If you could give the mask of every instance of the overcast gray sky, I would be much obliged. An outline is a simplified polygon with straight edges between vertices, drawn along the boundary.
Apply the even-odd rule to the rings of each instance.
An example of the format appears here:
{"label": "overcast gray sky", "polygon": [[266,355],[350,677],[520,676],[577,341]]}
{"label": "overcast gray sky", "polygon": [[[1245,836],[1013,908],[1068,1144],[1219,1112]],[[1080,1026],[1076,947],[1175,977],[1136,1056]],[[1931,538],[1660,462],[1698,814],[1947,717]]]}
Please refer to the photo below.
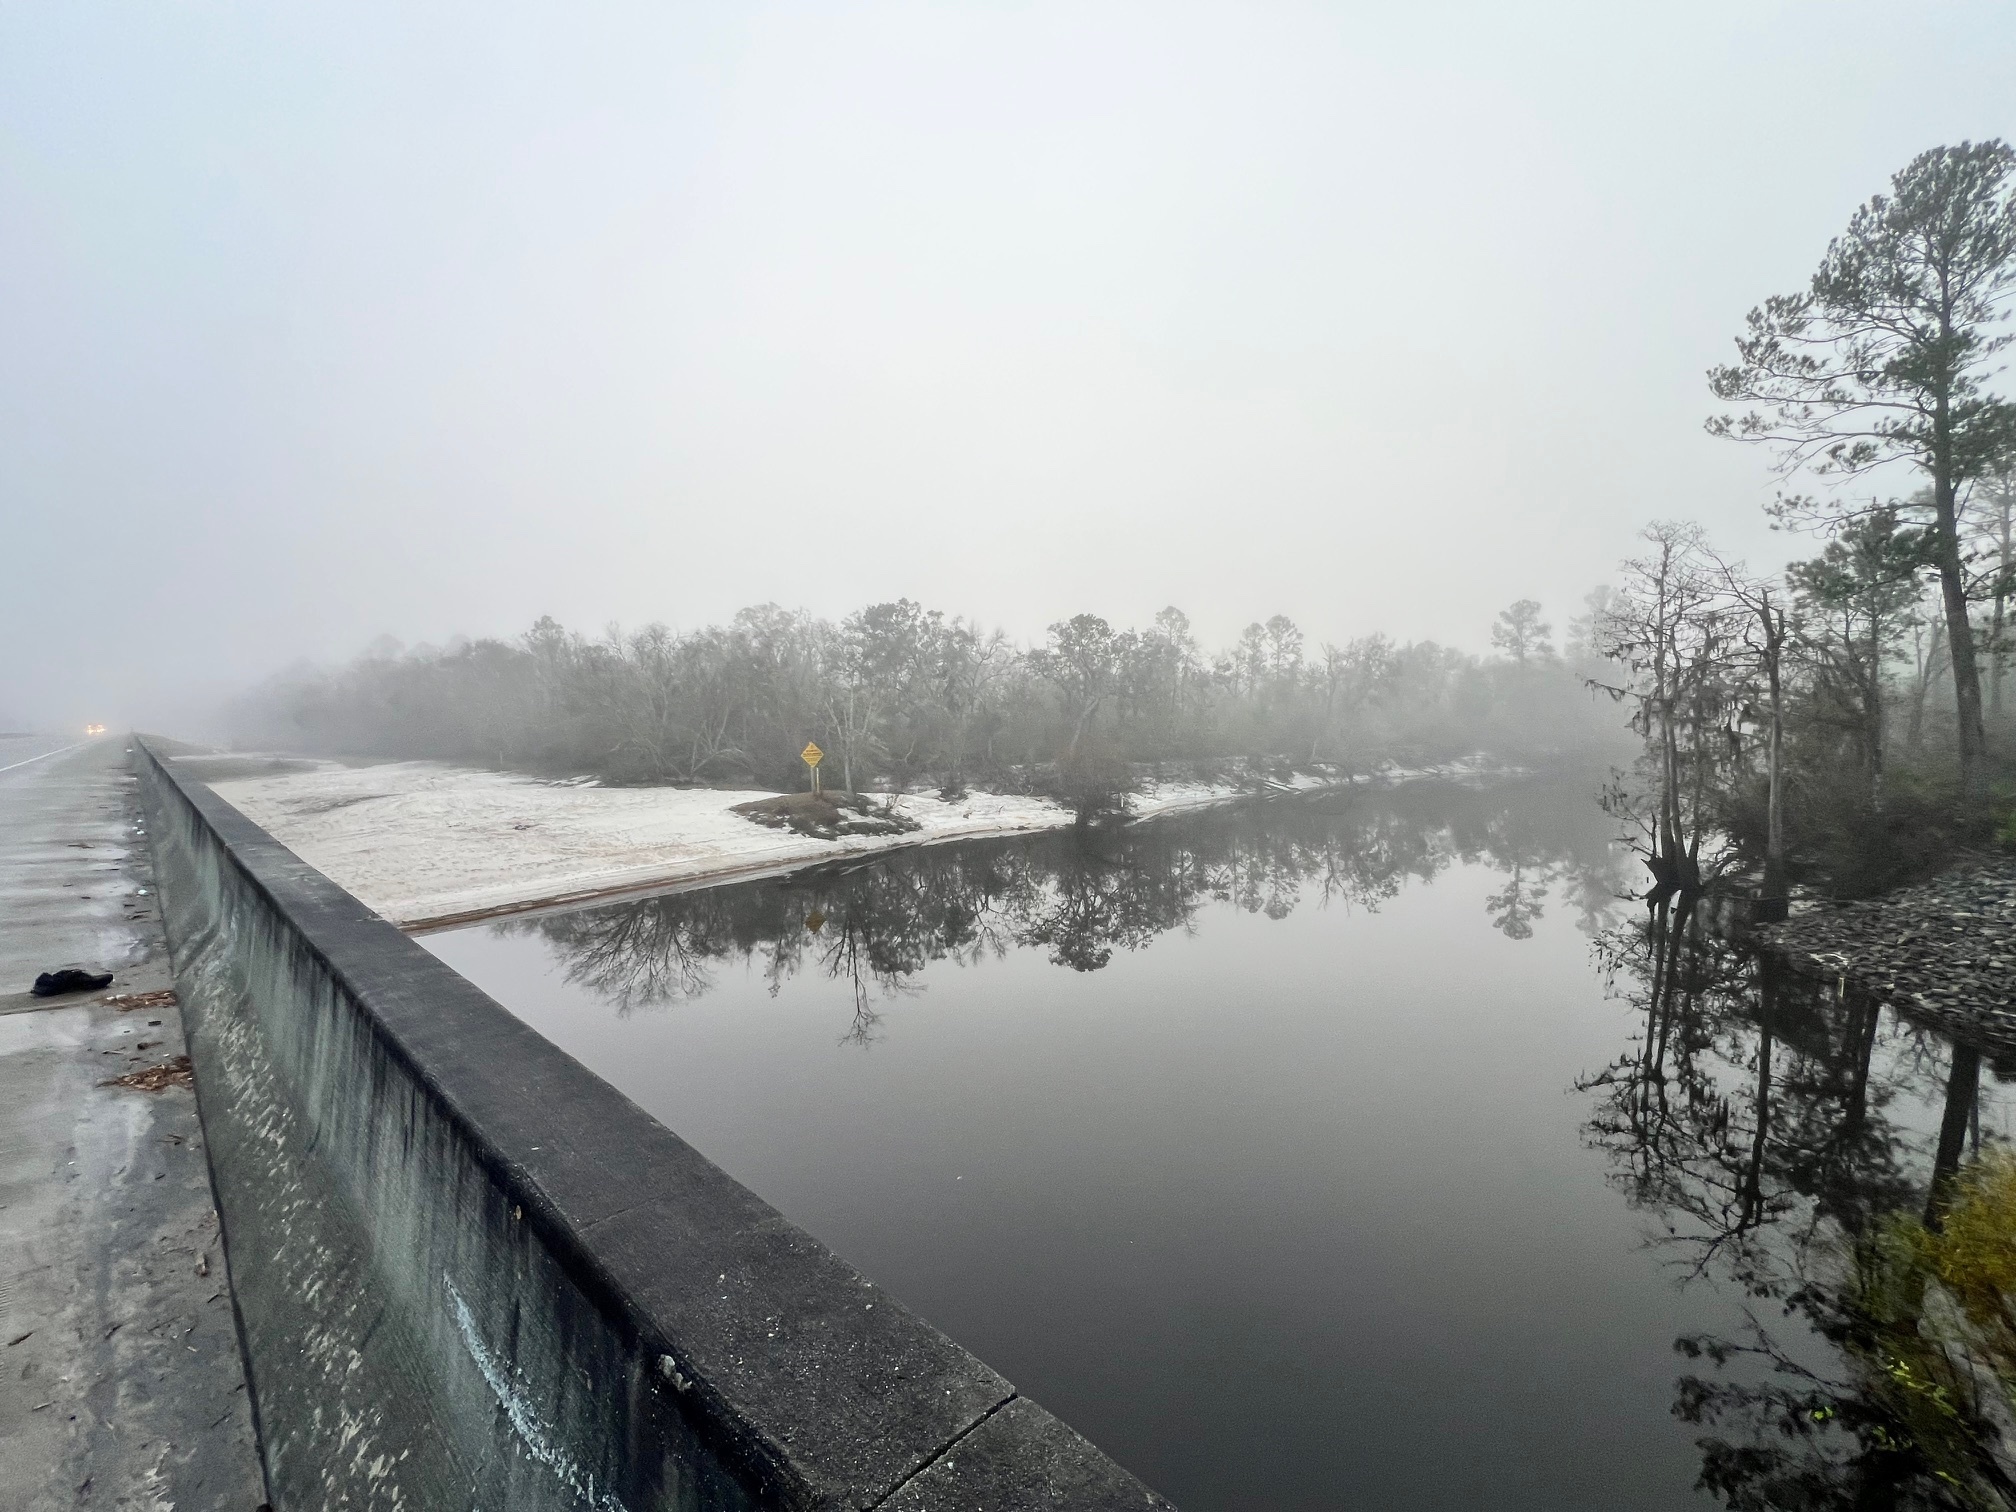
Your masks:
{"label": "overcast gray sky", "polygon": [[1283,611],[1321,640],[1377,630],[1480,648],[1497,607],[1533,595],[1561,622],[1653,516],[1693,517],[1762,566],[1790,554],[1757,520],[1774,484],[1759,454],[1703,436],[1704,380],[1754,302],[1800,286],[1850,211],[1925,146],[2016,132],[2016,8],[2005,3],[1649,5],[721,4],[117,5],[47,1],[0,15],[0,719],[173,721],[182,701],[371,641],[517,632],[542,612],[574,625],[707,622],[764,599],[830,614],[904,594],[1025,636],[1085,608],[1130,623],[1177,603],[1211,640]]}

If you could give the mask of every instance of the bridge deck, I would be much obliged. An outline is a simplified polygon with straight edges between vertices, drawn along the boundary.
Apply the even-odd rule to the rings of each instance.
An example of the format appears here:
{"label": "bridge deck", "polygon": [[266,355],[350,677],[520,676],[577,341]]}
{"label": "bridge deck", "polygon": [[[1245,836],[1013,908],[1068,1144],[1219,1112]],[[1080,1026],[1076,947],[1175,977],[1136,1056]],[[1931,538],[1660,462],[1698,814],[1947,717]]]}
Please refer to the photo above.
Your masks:
{"label": "bridge deck", "polygon": [[[183,1054],[182,1019],[173,1004],[124,1010],[104,999],[172,986],[138,819],[126,740],[112,736],[69,747],[62,741],[0,741],[0,1482],[21,1512],[88,1507],[255,1509],[264,1500],[251,1415],[196,1103],[187,1085],[147,1091],[103,1083]],[[41,1001],[26,992],[37,972],[67,964],[116,972],[107,991]]]}

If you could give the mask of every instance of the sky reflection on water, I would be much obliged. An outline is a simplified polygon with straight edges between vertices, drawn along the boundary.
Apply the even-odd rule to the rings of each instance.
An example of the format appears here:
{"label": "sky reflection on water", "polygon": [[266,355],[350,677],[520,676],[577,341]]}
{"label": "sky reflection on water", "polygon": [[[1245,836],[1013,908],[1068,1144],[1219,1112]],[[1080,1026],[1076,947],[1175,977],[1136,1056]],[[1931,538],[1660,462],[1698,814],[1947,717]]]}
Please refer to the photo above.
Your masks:
{"label": "sky reflection on water", "polygon": [[[1909,1506],[1915,1469],[1834,1427],[1773,1451],[1781,1365],[1841,1381],[1831,1425],[1852,1424],[1869,1391],[1854,1351],[1822,1341],[1845,1274],[1841,1242],[1893,1208],[1923,1208],[1955,1058],[1935,1035],[1783,981],[1615,898],[1635,881],[1584,781],[1532,780],[1481,792],[1444,785],[1207,814],[1086,838],[1056,835],[906,851],[880,861],[435,935],[429,947],[1185,1508],[1703,1507],[1697,1476],[1776,1506],[1786,1474],[1854,1489],[1880,1471]],[[1986,1072],[1969,1140],[2009,1131],[2009,1099]]]}

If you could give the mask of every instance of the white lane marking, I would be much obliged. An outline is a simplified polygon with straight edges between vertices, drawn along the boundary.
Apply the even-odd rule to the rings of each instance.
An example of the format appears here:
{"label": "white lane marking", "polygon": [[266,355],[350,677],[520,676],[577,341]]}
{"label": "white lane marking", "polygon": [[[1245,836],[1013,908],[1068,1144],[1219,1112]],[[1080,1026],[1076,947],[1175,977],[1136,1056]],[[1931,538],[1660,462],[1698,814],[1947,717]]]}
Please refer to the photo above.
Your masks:
{"label": "white lane marking", "polygon": [[22,760],[0,768],[1,774],[33,763],[64,752],[77,749],[91,741],[87,740],[78,742]]}

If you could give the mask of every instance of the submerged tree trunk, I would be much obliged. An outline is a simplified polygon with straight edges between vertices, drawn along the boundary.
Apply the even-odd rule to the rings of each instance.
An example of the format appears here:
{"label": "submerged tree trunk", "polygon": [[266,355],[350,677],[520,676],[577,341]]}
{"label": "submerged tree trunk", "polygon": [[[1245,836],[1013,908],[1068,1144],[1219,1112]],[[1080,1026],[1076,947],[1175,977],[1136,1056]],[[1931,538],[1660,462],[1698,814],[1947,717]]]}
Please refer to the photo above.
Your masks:
{"label": "submerged tree trunk", "polygon": [[1681,782],[1677,732],[1670,697],[1660,700],[1661,790],[1658,819],[1655,826],[1654,853],[1647,860],[1655,880],[1655,891],[1662,893],[1678,892],[1691,897],[1685,872],[1687,853],[1681,805]]}
{"label": "submerged tree trunk", "polygon": [[1867,1116],[1867,1095],[1874,1050],[1880,1026],[1881,1006],[1873,997],[1862,1001],[1861,1011],[1852,1023],[1852,1077],[1842,1125],[1849,1133],[1859,1132]]}
{"label": "submerged tree trunk", "polygon": [[1743,1180],[1738,1231],[1747,1231],[1761,1220],[1763,1205],[1763,1169],[1769,1142],[1772,1111],[1771,1101],[1776,999],[1779,981],[1777,964],[1766,956],[1758,960],[1759,1028],[1755,1097],[1756,1121],[1751,1151]]}
{"label": "submerged tree trunk", "polygon": [[1955,1042],[1954,1046],[1925,1220],[1927,1228],[1938,1229],[1950,1199],[1952,1183],[1958,1172],[1976,1102],[1981,1056],[1979,1049]]}

